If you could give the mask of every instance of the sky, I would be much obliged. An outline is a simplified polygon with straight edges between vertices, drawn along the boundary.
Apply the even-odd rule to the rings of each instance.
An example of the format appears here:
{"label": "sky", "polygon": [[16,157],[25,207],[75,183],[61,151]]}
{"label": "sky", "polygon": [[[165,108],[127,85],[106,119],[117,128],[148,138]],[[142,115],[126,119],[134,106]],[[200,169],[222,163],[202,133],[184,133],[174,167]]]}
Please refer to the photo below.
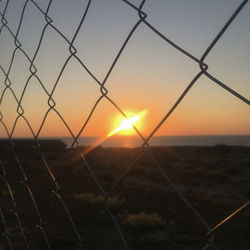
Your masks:
{"label": "sky", "polygon": [[[141,22],[133,34],[107,80],[105,84],[109,97],[126,113],[136,115],[144,110],[148,110],[140,122],[139,128],[143,135],[148,136],[166,114],[187,86],[200,71],[198,64],[175,49]],[[177,108],[156,133],[156,135],[207,135],[250,134],[250,109],[248,105],[203,75],[197,81]],[[142,9],[147,15],[147,21],[169,39],[194,56],[200,58],[226,22],[242,1],[236,0],[185,0],[147,0]],[[77,50],[76,54],[98,80],[102,82],[127,36],[139,18],[136,10],[119,0],[93,0],[80,31],[74,41],[74,46]],[[248,2],[225,33],[205,59],[205,63],[209,66],[208,72],[249,100],[250,93],[250,4]],[[55,108],[65,120],[75,136],[79,133],[97,99],[101,96],[100,87],[75,58],[71,58],[64,71],[53,94],[56,104]],[[49,25],[45,32],[34,63],[37,69],[37,75],[41,80],[48,92],[52,91],[62,67],[69,56],[69,44]],[[53,24],[68,40],[72,39],[88,3],[86,0],[52,0],[47,16],[53,20]],[[36,135],[48,110],[48,96],[34,76],[30,78],[21,103],[25,115]],[[22,44],[21,48],[33,59],[43,29],[46,24],[44,16],[37,8],[32,1],[28,1],[18,35],[18,39]],[[115,129],[117,119],[122,116],[107,99],[103,98],[80,136],[105,136]],[[26,57],[18,50],[15,55],[9,76],[11,87],[20,101],[24,87],[31,74],[29,70],[30,64]],[[39,134],[40,137],[70,136],[69,132],[56,112],[51,109]],[[9,131],[12,131],[17,114],[17,104],[11,92],[7,89],[2,96],[0,107],[3,117],[3,121]],[[0,35],[0,64],[7,73],[15,46],[14,40],[4,27]],[[12,31],[16,33],[25,0],[10,0],[5,16]],[[13,132],[13,137],[26,137],[32,135],[27,125],[20,117]],[[35,0],[42,10],[45,12],[50,0]],[[0,70],[0,94],[4,89],[5,76]],[[7,137],[4,127],[0,125],[0,137]],[[0,10],[2,14],[7,0],[1,0]],[[141,1],[133,0],[129,1],[139,7]]]}

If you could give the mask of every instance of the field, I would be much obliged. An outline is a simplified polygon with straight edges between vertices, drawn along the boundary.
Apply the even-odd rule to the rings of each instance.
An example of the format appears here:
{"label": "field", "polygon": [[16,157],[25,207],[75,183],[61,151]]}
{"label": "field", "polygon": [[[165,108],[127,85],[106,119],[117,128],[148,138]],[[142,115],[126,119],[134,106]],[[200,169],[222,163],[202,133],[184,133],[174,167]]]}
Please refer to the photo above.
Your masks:
{"label": "field", "polygon": [[[182,250],[202,249],[208,242],[207,231],[199,220],[177,195],[163,177],[161,173],[145,155],[131,170],[123,181],[112,192],[109,201],[110,208],[117,220],[130,248],[136,250],[161,250],[165,249]],[[250,147],[239,147],[219,145],[213,147],[191,147],[186,146],[170,147],[152,147],[151,151],[166,173],[200,214],[201,214],[212,228],[250,199]],[[17,156],[27,177],[27,184],[31,189],[38,206],[42,219],[41,223],[48,237],[52,249],[76,249],[79,244],[70,222],[60,201],[51,191],[55,189],[55,185],[49,175],[40,155],[32,146],[32,141],[15,141],[15,158],[13,152],[6,147],[6,141],[0,141],[0,158],[2,175],[6,169],[5,178],[8,182],[13,192],[18,214],[20,218],[31,249],[47,249],[46,244],[39,230],[35,227],[40,221],[26,188],[24,184],[19,181],[23,178],[16,160]],[[120,250],[125,249],[109,214],[100,191],[90,175],[82,159],[71,149],[67,149],[64,144],[59,141],[43,140],[41,144],[41,151],[60,185],[59,192],[70,212],[83,240],[83,249],[98,250]],[[106,192],[110,191],[114,184],[134,160],[141,149],[117,148],[106,148],[98,147],[85,156],[95,175]],[[241,212],[219,228],[215,233],[215,243],[219,250],[245,250],[250,249],[250,206],[246,206]],[[9,192],[5,182],[1,178],[0,191],[0,203],[9,230],[8,234],[15,249],[25,249],[24,242],[21,238],[16,219],[10,209],[12,208]],[[0,237],[0,249],[6,247],[7,242]],[[4,231],[4,225],[0,219],[0,230]]]}

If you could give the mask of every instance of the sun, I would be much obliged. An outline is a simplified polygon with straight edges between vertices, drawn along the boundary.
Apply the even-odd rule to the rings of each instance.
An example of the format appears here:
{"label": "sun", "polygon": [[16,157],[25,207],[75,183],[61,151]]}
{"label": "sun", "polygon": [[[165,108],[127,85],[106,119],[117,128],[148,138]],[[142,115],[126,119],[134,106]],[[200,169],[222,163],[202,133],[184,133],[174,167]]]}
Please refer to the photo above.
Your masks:
{"label": "sun", "polygon": [[108,137],[114,135],[114,134],[121,135],[135,135],[136,133],[136,132],[133,127],[134,124],[139,130],[141,128],[143,124],[142,121],[143,116],[146,114],[147,110],[143,110],[143,111],[136,115],[132,112],[125,112],[127,119],[120,115],[117,117],[116,118],[114,122],[114,128],[108,135]]}
{"label": "sun", "polygon": [[132,112],[125,112],[127,119],[120,115],[116,117],[114,122],[114,126],[113,130],[109,133],[105,137],[100,139],[96,144],[86,149],[81,153],[86,154],[91,151],[96,147],[102,143],[110,137],[117,134],[120,135],[133,135],[137,133],[133,127],[133,126],[137,126],[136,127],[140,132],[144,125],[142,119],[148,111],[149,110],[144,110],[142,111],[136,115]]}
{"label": "sun", "polygon": [[138,115],[134,117],[129,119],[124,118],[122,121],[121,125],[120,126],[121,131],[123,129],[128,130],[133,128],[133,124],[134,124],[139,120],[140,116]]}

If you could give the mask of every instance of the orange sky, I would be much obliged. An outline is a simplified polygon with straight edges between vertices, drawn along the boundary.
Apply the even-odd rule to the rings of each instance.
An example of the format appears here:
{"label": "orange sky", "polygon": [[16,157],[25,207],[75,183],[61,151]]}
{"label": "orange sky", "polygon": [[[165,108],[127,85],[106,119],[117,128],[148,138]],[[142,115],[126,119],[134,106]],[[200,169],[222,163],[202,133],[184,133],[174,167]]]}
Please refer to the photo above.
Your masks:
{"label": "orange sky", "polygon": [[[136,114],[146,109],[147,113],[138,124],[143,135],[148,136],[169,110],[196,74],[200,72],[199,65],[166,43],[143,24],[141,24],[130,40],[114,68],[105,85],[108,90],[108,96],[125,112],[132,112]],[[203,75],[195,84],[179,106],[157,132],[156,135],[189,135],[250,134],[250,107]],[[177,3],[172,3],[170,7],[164,2],[145,5],[145,10],[149,15],[149,20],[162,32],[198,58],[200,58],[209,44],[238,5],[237,1],[219,3],[215,1],[195,5],[180,9]],[[132,9],[117,1],[110,0],[105,6],[101,1],[92,5],[85,21],[85,25],[80,31],[75,42],[78,56],[101,82],[104,78],[117,53],[132,27],[138,19],[137,13]],[[209,72],[245,97],[250,99],[250,57],[249,6],[248,4],[209,54],[205,61],[209,66]],[[55,108],[62,115],[74,134],[78,134],[94,104],[101,94],[100,87],[73,57],[67,65],[53,95],[56,104]],[[37,74],[47,90],[51,92],[61,69],[69,54],[67,44],[53,29],[47,28],[40,49],[34,62],[38,70]],[[24,95],[22,103],[24,114],[36,134],[48,109],[48,96],[35,78],[31,77]],[[115,129],[114,121],[121,115],[110,102],[103,97],[81,136],[105,136]],[[51,6],[50,14],[56,27],[62,30],[65,35],[72,37],[82,15],[84,7],[80,8],[80,3],[70,5],[68,1],[62,1],[60,6]],[[23,23],[20,30],[19,38],[23,44],[23,48],[31,57],[34,53],[44,24],[43,19],[36,18],[37,9],[30,2],[25,13]],[[30,64],[20,51],[17,50],[9,76],[12,82],[12,88],[19,100],[30,73],[29,68]],[[44,137],[69,136],[71,135],[55,112],[51,110],[39,135]],[[8,89],[4,94],[0,108],[3,115],[3,121],[10,133],[17,117],[17,103]],[[7,72],[13,50],[13,39],[4,28],[0,36],[0,64]],[[20,17],[21,9],[16,2],[6,13],[11,28],[16,28],[15,22]],[[32,136],[24,121],[20,118],[16,125],[13,136],[20,137]],[[0,94],[4,89],[5,75],[0,71]],[[6,132],[1,124],[0,129],[0,137],[7,137]],[[208,9],[213,11],[214,19],[210,17]],[[70,19],[64,17],[74,12]]]}

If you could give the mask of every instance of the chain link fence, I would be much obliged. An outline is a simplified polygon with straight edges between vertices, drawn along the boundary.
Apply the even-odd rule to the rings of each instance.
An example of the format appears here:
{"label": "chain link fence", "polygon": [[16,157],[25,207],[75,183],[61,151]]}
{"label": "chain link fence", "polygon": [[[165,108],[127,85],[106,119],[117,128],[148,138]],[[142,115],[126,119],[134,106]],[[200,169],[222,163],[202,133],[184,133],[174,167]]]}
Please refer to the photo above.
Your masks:
{"label": "chain link fence", "polygon": [[[165,181],[184,204],[187,210],[191,211],[207,233],[207,243],[203,249],[217,249],[214,239],[214,233],[223,224],[249,204],[249,202],[245,204],[226,219],[222,217],[222,222],[213,228],[207,221],[195,208],[183,194],[181,190],[169,176],[165,170],[155,158],[149,144],[150,140],[171,115],[182,101],[193,86],[198,82],[201,77],[206,77],[241,101],[248,105],[250,101],[209,72],[209,67],[206,63],[206,58],[231,24],[246,5],[248,0],[242,1],[213,40],[206,49],[201,58],[197,58],[164,35],[148,21],[148,15],[142,10],[147,0],[143,0],[137,5],[131,1],[121,0],[122,3],[138,14],[138,19],[122,44],[103,80],[93,73],[86,65],[84,59],[78,55],[78,48],[74,45],[80,30],[84,28],[85,20],[93,4],[91,0],[85,2],[81,19],[71,38],[53,24],[53,20],[49,13],[53,0],[48,1],[46,8],[40,6],[41,1],[33,0],[23,1],[21,15],[14,29],[9,23],[6,13],[13,0],[1,0],[0,17],[1,15],[0,44],[3,36],[10,36],[14,42],[8,46],[14,46],[8,65],[0,65],[1,83],[0,112],[0,123],[4,134],[0,136],[8,138],[4,152],[11,160],[1,160],[1,172],[0,176],[2,190],[0,200],[1,233],[3,245],[8,249],[37,249],[32,241],[39,238],[42,243],[41,249],[52,249],[51,240],[51,230],[45,229],[45,225],[60,222],[46,221],[47,214],[63,211],[76,240],[69,249],[86,249],[85,245],[86,235],[79,229],[69,206],[61,192],[69,184],[59,183],[53,169],[53,164],[46,158],[48,154],[43,152],[40,137],[41,131],[46,125],[50,113],[54,113],[61,121],[73,139],[72,148],[72,154],[79,157],[82,162],[82,167],[87,169],[89,175],[102,195],[102,200],[104,207],[100,214],[95,215],[99,218],[103,216],[113,223],[124,249],[131,249],[115,213],[111,210],[112,196],[118,187],[123,183],[127,176],[141,159],[146,155],[155,168],[159,170]],[[141,139],[141,147],[137,155],[115,182],[110,189],[106,190],[95,174],[94,167],[86,158],[79,143],[79,137],[83,135],[86,127],[92,118],[97,108],[101,107],[103,100],[108,101],[120,114],[126,118],[126,114],[119,105],[113,100],[106,83],[129,42],[141,25],[146,26],[153,36],[158,36],[165,42],[165,46],[171,46],[186,56],[195,64],[199,65],[200,71],[185,88],[174,104],[148,136],[144,137],[140,131],[134,126],[134,130]],[[87,117],[78,133],[73,132],[63,115],[57,109],[57,101],[54,94],[59,87],[59,83],[68,65],[72,60],[76,61],[83,71],[91,77],[99,90],[99,95]],[[46,30],[52,30],[64,43],[69,53],[52,87],[48,88],[39,74],[36,63],[36,59],[42,45],[46,43]],[[47,103],[46,111],[36,133],[26,115],[23,103],[26,98],[33,98],[26,95],[28,86],[34,78],[38,82],[46,98]],[[25,14],[29,9],[29,5],[44,17],[44,23],[33,54],[29,52],[19,38],[22,31],[22,27]],[[14,81],[10,78],[14,63],[18,55],[29,63],[28,77],[19,97],[13,87]],[[27,126],[32,136],[32,145],[27,148],[22,148],[19,153],[14,134],[17,126],[20,121]],[[47,183],[47,195],[42,198],[35,194],[40,183],[32,181],[32,177],[36,170],[32,166],[32,161],[38,162],[47,173],[40,179]],[[11,130],[8,125],[8,113],[1,112],[1,107],[6,98],[14,99],[16,107],[16,114]],[[24,202],[30,205],[30,212],[26,211],[32,225],[27,229],[23,222],[19,207]],[[44,204],[49,204],[58,199],[57,207],[45,207]],[[29,159],[24,159],[22,155],[26,149]],[[20,197],[21,193],[26,198]],[[69,102],[71,97],[67,98]]]}

